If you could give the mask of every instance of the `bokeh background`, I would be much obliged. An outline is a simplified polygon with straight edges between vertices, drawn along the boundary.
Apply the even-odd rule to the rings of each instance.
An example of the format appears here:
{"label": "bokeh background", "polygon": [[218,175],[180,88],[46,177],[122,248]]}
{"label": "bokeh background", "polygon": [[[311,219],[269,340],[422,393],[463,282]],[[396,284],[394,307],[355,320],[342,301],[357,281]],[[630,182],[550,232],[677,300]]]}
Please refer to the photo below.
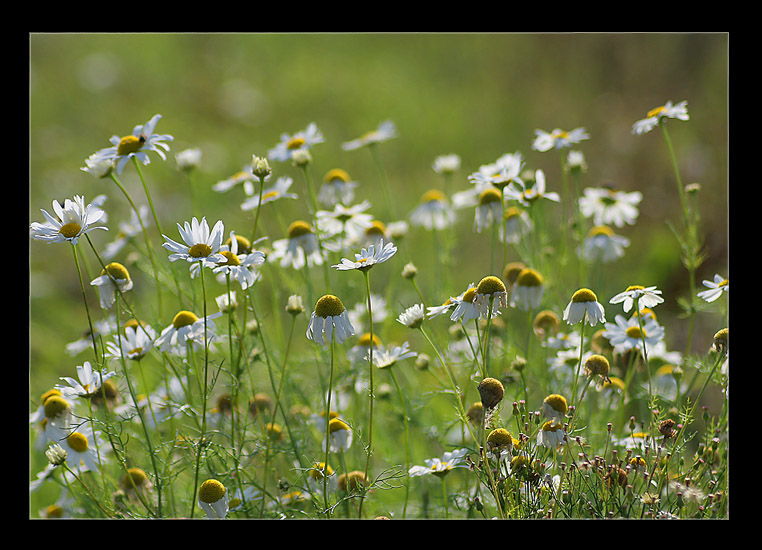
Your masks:
{"label": "bokeh background", "polygon": [[[129,215],[125,202],[109,180],[98,180],[80,170],[89,155],[158,113],[163,115],[156,131],[175,136],[167,163],[152,155],[152,164],[144,169],[165,226],[176,236],[174,224],[202,214],[212,221],[243,218],[235,200],[211,192],[212,184],[231,175],[276,144],[282,132],[295,133],[315,121],[327,140],[315,149],[314,173],[318,177],[334,166],[344,168],[360,182],[358,195],[384,205],[371,157],[364,151],[342,152],[340,143],[360,136],[388,118],[396,123],[400,137],[382,145],[381,154],[399,212],[410,212],[423,192],[440,184],[430,165],[436,156],[456,152],[463,162],[453,186],[465,190],[469,173],[505,153],[521,151],[529,167],[545,169],[550,190],[560,190],[559,155],[530,150],[535,129],[586,127],[592,137],[580,146],[588,163],[583,185],[612,184],[623,190],[641,190],[644,194],[638,225],[620,230],[633,241],[620,267],[632,279],[614,282],[613,292],[629,284],[657,284],[669,299],[659,310],[664,325],[680,313],[675,298],[686,295],[686,272],[680,263],[678,245],[665,222],[679,223],[677,195],[671,164],[660,131],[635,137],[630,126],[657,105],[687,100],[691,120],[669,124],[684,183],[701,183],[701,216],[708,256],[696,283],[728,270],[728,34],[358,34],[32,34],[29,38],[29,104],[30,152],[29,221],[42,221],[41,209],[51,210],[51,202],[80,194],[89,200],[102,192],[110,195],[105,209],[116,223]],[[32,395],[38,395],[75,366],[62,347],[81,336],[87,325],[70,248],[30,241],[30,366]],[[203,149],[202,165],[194,177],[194,193],[204,211],[193,212],[186,181],[177,170],[173,154],[190,146]],[[460,279],[466,283],[483,277],[481,265],[468,260],[488,252],[465,238],[454,253],[462,259]],[[717,320],[699,316],[695,341],[708,346]],[[128,166],[122,179],[127,188],[144,203],[136,172]],[[473,220],[471,212],[460,214],[459,228],[469,236]],[[680,331],[670,333],[670,348],[681,349]],[[100,245],[114,236],[103,233],[92,237]]]}

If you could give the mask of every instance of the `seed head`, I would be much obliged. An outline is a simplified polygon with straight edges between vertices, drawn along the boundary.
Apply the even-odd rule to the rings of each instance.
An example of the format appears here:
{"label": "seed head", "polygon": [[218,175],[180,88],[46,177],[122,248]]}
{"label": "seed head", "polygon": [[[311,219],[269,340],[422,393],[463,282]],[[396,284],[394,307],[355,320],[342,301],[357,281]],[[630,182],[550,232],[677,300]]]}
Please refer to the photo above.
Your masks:
{"label": "seed head", "polygon": [[478,389],[484,409],[491,409],[497,406],[504,397],[504,388],[502,383],[498,380],[494,378],[486,378],[479,384]]}

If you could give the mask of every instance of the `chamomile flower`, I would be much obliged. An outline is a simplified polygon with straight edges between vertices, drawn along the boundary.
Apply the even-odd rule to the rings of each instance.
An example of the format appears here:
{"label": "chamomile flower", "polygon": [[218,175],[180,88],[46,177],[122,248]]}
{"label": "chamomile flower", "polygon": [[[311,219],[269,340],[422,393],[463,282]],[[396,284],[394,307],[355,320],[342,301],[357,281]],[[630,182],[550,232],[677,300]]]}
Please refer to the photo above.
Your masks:
{"label": "chamomile flower", "polygon": [[345,204],[350,204],[354,197],[354,189],[358,186],[357,182],[352,180],[348,173],[342,169],[336,168],[328,171],[324,176],[322,184],[317,197],[319,202],[328,207],[333,207],[340,203]]}
{"label": "chamomile flower", "polygon": [[114,164],[117,174],[121,174],[126,163],[134,157],[145,165],[150,164],[149,152],[154,152],[166,161],[166,153],[170,148],[164,141],[173,141],[173,136],[166,134],[154,134],[155,126],[161,118],[161,114],[155,114],[146,124],[135,126],[131,135],[121,137],[114,135],[108,140],[112,143],[112,147],[99,150],[96,154],[102,158],[110,159]]}
{"label": "chamomile flower", "polygon": [[685,121],[689,120],[689,116],[687,110],[687,100],[673,105],[671,101],[667,101],[663,106],[656,107],[648,112],[646,118],[639,120],[633,124],[632,131],[633,134],[641,134],[648,133],[664,119],[667,118],[677,119]]}
{"label": "chamomile flower", "polygon": [[355,242],[360,239],[366,229],[372,226],[373,222],[373,216],[366,212],[371,205],[366,199],[361,203],[347,207],[340,203],[336,204],[332,211],[320,210],[315,213],[316,221],[317,226],[321,233],[330,236],[341,235],[350,242]]}
{"label": "chamomile flower", "polygon": [[124,327],[123,334],[118,334],[114,336],[113,340],[106,343],[107,352],[106,357],[117,359],[123,356],[128,359],[138,361],[142,359],[153,348],[153,344],[156,337],[155,331],[151,326],[143,324]]}
{"label": "chamomile flower", "polygon": [[417,352],[410,350],[408,342],[404,342],[401,346],[394,346],[381,350],[380,353],[374,354],[373,359],[374,364],[379,368],[384,369],[389,368],[396,364],[397,362],[407,358],[417,357]]}
{"label": "chamomile flower", "polygon": [[203,482],[198,491],[198,503],[209,519],[224,519],[229,511],[229,498],[227,489],[222,483],[215,479],[210,479]]}
{"label": "chamomile flower", "polygon": [[478,170],[467,177],[472,184],[479,185],[489,185],[501,190],[512,183],[520,186],[523,185],[520,175],[524,167],[524,163],[523,156],[518,152],[511,154],[509,153],[502,156],[493,163],[480,166]]}
{"label": "chamomile flower", "polygon": [[66,453],[66,463],[72,470],[81,472],[86,471],[97,472],[105,460],[104,451],[109,447],[97,441],[100,437],[100,432],[94,431],[89,423],[85,423],[74,428],[60,428],[55,431],[54,439]]}
{"label": "chamomile flower", "polygon": [[432,164],[432,169],[437,173],[442,175],[451,174],[460,169],[461,161],[460,157],[456,154],[449,154],[436,157]]}
{"label": "chamomile flower", "polygon": [[60,379],[67,382],[68,386],[58,385],[55,387],[61,392],[61,396],[65,399],[70,400],[77,397],[89,398],[99,392],[103,382],[115,375],[115,372],[107,372],[105,368],[100,371],[94,371],[89,361],[85,361],[82,365],[76,367],[77,375],[77,379],[69,377],[61,377]]}
{"label": "chamomile flower", "polygon": [[535,138],[532,144],[532,149],[542,152],[548,151],[552,149],[557,149],[568,148],[590,138],[589,134],[582,126],[568,132],[560,129],[555,129],[551,132],[547,132],[539,129],[535,129]]}
{"label": "chamomile flower", "polygon": [[499,313],[499,307],[508,307],[507,290],[506,286],[500,278],[495,276],[488,276],[481,279],[476,288],[474,302],[479,312],[481,318],[496,317]]}
{"label": "chamomile flower", "polygon": [[449,298],[439,306],[430,306],[426,307],[426,315],[431,319],[448,312],[458,304],[454,298]]}
{"label": "chamomile flower", "polygon": [[705,290],[698,293],[697,296],[710,303],[715,301],[724,293],[729,292],[729,288],[728,279],[724,278],[720,274],[715,274],[712,281],[707,280],[703,280],[702,284],[709,290]]}
{"label": "chamomile flower", "polygon": [[552,421],[546,421],[541,427],[537,435],[537,444],[544,447],[552,449],[557,449],[564,445],[566,441],[566,433],[563,427],[563,425],[555,423]]}
{"label": "chamomile flower", "polygon": [[179,170],[187,172],[195,169],[199,167],[201,163],[202,152],[200,148],[195,147],[193,148],[189,148],[179,152],[175,156],[177,166]]}
{"label": "chamomile flower", "polygon": [[431,474],[440,477],[444,476],[454,469],[468,467],[464,462],[465,457],[468,453],[468,449],[463,448],[452,451],[445,452],[441,458],[437,457],[424,460],[425,466],[416,465],[410,468],[408,472],[411,477],[423,476]]}
{"label": "chamomile flower", "polygon": [[568,411],[568,404],[566,398],[559,394],[550,394],[544,399],[542,408],[544,416],[554,421],[560,422],[564,418]]}
{"label": "chamomile flower", "polygon": [[623,236],[615,234],[610,227],[603,225],[592,227],[578,249],[578,253],[581,258],[589,263],[609,263],[618,259],[624,255],[624,249],[628,247],[630,243],[629,239]]}
{"label": "chamomile flower", "polygon": [[610,187],[604,187],[592,188],[588,187],[583,191],[583,195],[578,201],[580,211],[586,219],[592,218],[594,225],[612,225],[622,228],[625,224],[632,225],[636,222],[639,213],[638,207],[643,197],[642,193],[638,191],[628,192],[616,190]]}
{"label": "chamomile flower", "polygon": [[563,313],[563,319],[569,324],[575,324],[586,321],[592,326],[598,323],[605,323],[605,312],[603,306],[597,301],[597,297],[594,292],[586,288],[583,288],[576,291],[573,295],[571,300],[568,304]]}
{"label": "chamomile flower", "polygon": [[[334,453],[343,452],[349,450],[351,447],[353,439],[353,432],[349,426],[342,420],[337,417],[330,419],[328,427],[329,435],[329,439],[328,443],[330,452]],[[325,439],[322,444],[323,451],[325,451]]]}
{"label": "chamomile flower", "polygon": [[474,229],[479,233],[484,229],[503,219],[503,194],[500,189],[493,187],[488,187],[481,192],[478,197],[478,203],[475,210]]}
{"label": "chamomile flower", "polygon": [[280,267],[291,267],[296,270],[301,270],[306,264],[310,267],[322,264],[324,260],[317,237],[312,227],[305,221],[294,221],[287,230],[287,238],[274,241],[272,255],[273,259],[280,260]]}
{"label": "chamomile flower", "polygon": [[44,210],[40,210],[47,221],[43,223],[33,222],[30,226],[30,236],[35,239],[45,241],[49,243],[70,242],[75,245],[80,237],[95,229],[101,229],[108,230],[105,226],[95,225],[104,217],[105,213],[101,208],[93,204],[86,204],[83,196],[74,196],[73,199],[65,199],[63,206],[54,200],[52,206],[57,219]]}
{"label": "chamomile flower", "polygon": [[474,283],[470,283],[465,291],[458,297],[451,297],[450,300],[455,303],[455,308],[450,316],[451,321],[455,321],[460,320],[463,325],[474,319],[479,319],[481,315],[479,309],[475,304],[476,292],[476,287]]}
{"label": "chamomile flower", "polygon": [[334,341],[341,343],[348,337],[355,334],[355,330],[350,321],[345,308],[339,297],[329,294],[321,297],[317,302],[309,322],[306,334],[307,338],[315,342],[320,345]]}
{"label": "chamomile flower", "polygon": [[614,304],[623,303],[623,311],[626,313],[630,311],[635,304],[639,309],[646,308],[650,309],[663,302],[664,300],[661,296],[662,291],[657,289],[656,286],[644,287],[640,285],[635,285],[627,287],[627,289],[611,298],[609,303]]}
{"label": "chamomile flower", "polygon": [[[205,216],[200,222],[194,216],[190,223],[185,221],[184,226],[177,224],[179,232],[185,244],[179,243],[164,235],[165,241],[162,246],[170,251],[169,260],[173,262],[179,260],[185,260],[191,264],[198,263],[197,270],[205,264],[213,268],[216,263],[226,261],[220,253],[223,238],[224,226],[221,220],[217,221],[210,232]],[[191,277],[196,273],[191,268]]]}
{"label": "chamomile flower", "polygon": [[216,327],[213,320],[223,315],[220,311],[200,318],[190,311],[181,309],[174,317],[172,323],[164,329],[153,344],[161,351],[171,351],[183,355],[188,344],[203,345],[205,333],[209,341],[215,336]]}
{"label": "chamomile flower", "polygon": [[235,233],[231,230],[230,237],[230,245],[222,245],[220,255],[224,257],[224,260],[218,261],[212,272],[223,275],[239,282],[243,291],[254,284],[259,277],[258,268],[264,264],[265,260],[265,254],[261,251],[251,249],[248,253],[239,253],[239,239],[237,239]]}
{"label": "chamomile flower", "polygon": [[238,185],[242,185],[245,195],[250,196],[254,194],[254,181],[255,177],[253,173],[253,169],[252,165],[246,165],[240,171],[225,179],[217,182],[212,186],[213,190],[220,193],[228,191]]}
{"label": "chamomile flower", "polygon": [[[293,199],[297,199],[298,195],[288,191],[293,183],[293,179],[287,176],[283,176],[278,178],[274,184],[270,187],[262,190],[261,204],[265,204],[285,198]],[[245,200],[241,205],[241,210],[246,211],[256,209],[260,204],[260,198],[258,193],[254,193]]]}
{"label": "chamomile flower", "polygon": [[511,244],[517,244],[533,230],[533,223],[525,210],[515,206],[511,206],[506,208],[502,218],[503,222],[500,226],[498,235],[500,242],[505,242]]}
{"label": "chamomile flower", "polygon": [[396,126],[393,121],[388,120],[379,124],[376,130],[373,130],[356,139],[345,142],[341,144],[341,148],[346,151],[361,149],[362,147],[384,142],[397,137],[397,133]]}
{"label": "chamomile flower", "polygon": [[127,269],[121,264],[117,262],[111,262],[105,266],[100,275],[89,283],[93,286],[98,287],[100,299],[100,305],[102,309],[109,309],[114,305],[116,294],[128,291],[133,288],[133,282]]}
{"label": "chamomile flower", "polygon": [[455,214],[445,195],[440,190],[432,189],[423,194],[418,204],[409,215],[411,224],[415,226],[421,226],[428,230],[436,229],[441,230],[453,224],[455,220]]}
{"label": "chamomile flower", "polygon": [[530,268],[525,268],[519,274],[512,289],[510,305],[517,308],[522,311],[534,310],[539,308],[544,292],[544,279],[540,273]]}
{"label": "chamomile flower", "polygon": [[313,146],[325,141],[324,137],[314,122],[308,125],[306,129],[292,134],[285,133],[281,134],[280,142],[268,151],[267,157],[270,159],[284,162],[293,160],[294,154],[298,151],[308,151]]}
{"label": "chamomile flower", "polygon": [[554,192],[546,192],[546,180],[543,170],[536,170],[534,174],[534,180],[529,186],[527,181],[522,181],[520,185],[506,188],[505,193],[506,197],[517,201],[523,206],[530,206],[540,199],[549,200],[553,202],[560,202],[560,197],[558,193]]}
{"label": "chamomile flower", "polygon": [[114,168],[114,162],[111,157],[100,154],[96,152],[90,155],[85,161],[85,166],[80,168],[81,170],[97,178],[101,178],[108,177],[112,172]]}
{"label": "chamomile flower", "polygon": [[[627,318],[621,315],[615,315],[615,323],[605,323],[605,330],[603,334],[614,347],[614,353],[623,353],[632,349],[636,349],[643,353],[644,340],[647,353],[657,344],[663,340],[664,334],[664,329],[652,318],[648,318],[639,322],[636,316]],[[639,323],[643,324],[642,329]]]}
{"label": "chamomile flower", "polygon": [[371,245],[367,248],[362,248],[360,253],[355,253],[355,260],[353,261],[346,258],[342,258],[341,263],[331,266],[340,271],[344,271],[356,269],[361,270],[367,270],[371,268],[375,265],[386,261],[392,257],[397,251],[397,247],[391,242],[385,243],[381,239],[377,245]]}
{"label": "chamomile flower", "polygon": [[398,316],[397,321],[409,328],[416,328],[420,327],[424,319],[424,308],[423,304],[415,304],[407,309]]}

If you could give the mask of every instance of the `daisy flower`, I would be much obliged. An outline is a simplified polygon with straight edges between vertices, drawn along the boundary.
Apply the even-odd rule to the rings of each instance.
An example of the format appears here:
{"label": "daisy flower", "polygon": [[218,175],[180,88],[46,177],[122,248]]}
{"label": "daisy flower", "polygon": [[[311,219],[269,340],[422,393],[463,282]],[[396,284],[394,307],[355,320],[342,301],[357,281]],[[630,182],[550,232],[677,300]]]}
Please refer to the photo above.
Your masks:
{"label": "daisy flower", "polygon": [[123,334],[119,334],[115,335],[112,341],[106,343],[107,352],[106,357],[118,359],[123,356],[131,360],[139,361],[152,349],[156,335],[154,329],[148,325],[140,325],[136,324],[133,326],[128,326],[124,328]]}
{"label": "daisy flower", "polygon": [[532,144],[532,149],[542,152],[548,151],[552,149],[558,149],[567,148],[577,144],[584,140],[589,139],[589,134],[582,126],[568,132],[560,129],[554,129],[551,133],[538,129],[535,130],[535,138]]}
{"label": "daisy flower", "polygon": [[253,173],[253,169],[252,165],[247,165],[230,177],[219,181],[212,186],[213,190],[221,193],[229,190],[238,185],[242,185],[245,195],[250,196],[254,194],[254,181],[255,177]]}
{"label": "daisy flower", "polygon": [[584,172],[588,169],[585,161],[584,154],[580,151],[573,150],[568,152],[565,168],[567,172]]}
{"label": "daisy flower", "polygon": [[265,263],[265,255],[262,251],[252,250],[246,253],[239,254],[239,239],[237,239],[235,233],[231,230],[230,237],[230,245],[222,245],[220,255],[224,257],[224,261],[218,261],[216,265],[213,269],[213,273],[227,276],[229,275],[231,279],[239,282],[243,291],[252,285],[259,277],[259,273],[255,270]]}
{"label": "daisy flower", "polygon": [[441,458],[436,457],[431,459],[424,459],[425,466],[416,465],[410,468],[408,473],[412,477],[421,476],[431,474],[441,477],[445,475],[455,468],[464,468],[468,466],[464,463],[464,459],[469,449],[463,448],[449,452],[445,452]]}
{"label": "daisy flower", "polygon": [[604,187],[592,188],[588,187],[583,192],[583,196],[578,199],[580,211],[585,218],[592,218],[594,225],[614,225],[622,228],[625,224],[632,225],[636,222],[639,213],[638,206],[642,200],[643,196],[639,191],[628,192],[615,190],[610,187]]}
{"label": "daisy flower", "polygon": [[567,401],[561,394],[550,394],[544,399],[542,408],[544,416],[551,419],[553,421],[561,422],[567,413],[568,411],[568,406]]}
{"label": "daisy flower", "polygon": [[125,164],[133,157],[139,160],[145,165],[151,164],[148,152],[154,152],[166,161],[165,151],[169,152],[169,146],[163,141],[173,141],[173,136],[166,134],[154,134],[155,127],[162,115],[156,114],[145,124],[135,126],[131,135],[120,137],[114,134],[109,140],[113,146],[108,148],[102,149],[96,153],[100,157],[111,160],[115,166],[117,174],[121,174]]}
{"label": "daisy flower", "polygon": [[409,328],[416,328],[420,327],[424,319],[424,308],[423,304],[415,304],[407,309],[398,316],[397,321]]}
{"label": "daisy flower", "polygon": [[336,168],[330,170],[324,175],[323,182],[317,197],[320,203],[329,207],[333,207],[339,203],[348,204],[354,199],[354,189],[358,186],[357,182],[353,181],[347,172],[341,169]]}
{"label": "daisy flower", "polygon": [[410,214],[410,221],[415,226],[422,226],[428,230],[436,229],[441,230],[453,224],[455,220],[455,215],[445,195],[439,190],[433,189],[423,194],[418,205]]}
{"label": "daisy flower", "polygon": [[342,258],[341,263],[331,266],[340,271],[344,271],[356,269],[364,271],[369,269],[375,265],[386,261],[392,257],[397,251],[397,247],[391,242],[385,244],[381,239],[377,245],[371,245],[367,248],[362,248],[360,253],[355,255],[355,260],[353,261],[346,258]]}
{"label": "daisy flower", "polygon": [[312,228],[307,222],[301,221],[295,221],[289,227],[287,231],[287,238],[279,240],[273,242],[273,249],[272,258],[280,260],[280,267],[292,267],[299,271],[305,264],[311,267],[314,265],[322,265],[323,261],[323,256],[318,242],[317,237]]}
{"label": "daisy flower", "polygon": [[100,276],[90,282],[91,286],[98,287],[100,299],[100,305],[102,309],[109,309],[113,306],[117,292],[121,293],[133,289],[133,282],[130,277],[128,270],[121,264],[117,262],[113,262],[106,265]]}
{"label": "daisy flower", "polygon": [[114,163],[113,158],[100,154],[97,152],[90,155],[85,161],[85,166],[80,168],[81,170],[97,178],[101,178],[108,177],[112,172],[114,168]]}
{"label": "daisy flower", "polygon": [[503,219],[503,192],[495,187],[490,187],[483,190],[478,197],[478,203],[475,210],[475,217],[474,224],[475,230],[479,233],[484,229]]}
{"label": "daisy flower", "polygon": [[395,124],[390,119],[379,124],[376,130],[371,131],[356,139],[342,143],[341,148],[346,151],[355,150],[362,147],[384,142],[397,137],[397,132]]}
{"label": "daisy flower", "polygon": [[474,303],[476,296],[476,287],[474,283],[470,283],[465,291],[458,297],[451,297],[450,300],[455,304],[455,308],[450,316],[451,321],[455,321],[460,320],[462,324],[467,324],[470,320],[479,319],[481,315],[479,309]]}
{"label": "daisy flower", "polygon": [[307,151],[314,145],[324,142],[324,137],[314,122],[308,125],[306,129],[292,134],[283,133],[278,144],[269,150],[267,157],[270,159],[284,162],[292,160],[296,151]]}
{"label": "daisy flower", "polygon": [[713,280],[714,281],[704,280],[701,282],[709,290],[705,290],[698,293],[697,296],[708,302],[713,302],[719,298],[724,293],[729,292],[729,288],[728,279],[724,278],[718,274],[715,274]]}
{"label": "daisy flower", "polygon": [[[180,234],[185,244],[179,243],[163,235],[166,241],[162,246],[171,252],[169,256],[169,261],[184,260],[190,263],[198,263],[197,271],[202,265],[209,265],[213,267],[216,263],[224,261],[225,257],[219,253],[223,238],[224,228],[222,221],[217,221],[210,233],[205,217],[199,222],[195,216],[190,223],[186,222],[183,227],[178,222],[177,226]],[[191,266],[191,276],[196,274]]]}
{"label": "daisy flower", "polygon": [[632,285],[622,292],[609,299],[611,304],[623,303],[623,311],[626,313],[630,311],[635,304],[640,308],[652,308],[664,301],[661,295],[662,291],[657,289],[656,286],[645,287],[638,285]]}
{"label": "daisy flower", "polygon": [[[80,472],[87,471],[98,471],[105,458],[103,454],[108,447],[95,441],[100,438],[100,432],[94,432],[90,423],[84,423],[75,429],[61,428],[56,429],[53,438],[66,453],[66,463],[72,470]],[[102,449],[99,458],[98,448]]]}
{"label": "daisy flower", "polygon": [[603,334],[614,347],[615,353],[623,353],[632,349],[636,349],[643,353],[644,339],[647,353],[656,345],[663,340],[664,334],[664,329],[652,318],[648,318],[642,322],[643,326],[641,330],[639,320],[635,317],[626,318],[621,315],[615,315],[615,323],[605,323],[605,330]]}
{"label": "daisy flower", "polygon": [[68,241],[75,245],[80,237],[95,229],[107,230],[106,226],[94,225],[104,217],[105,213],[101,208],[93,204],[86,204],[83,196],[74,196],[73,199],[65,199],[63,206],[54,199],[52,206],[57,219],[52,216],[45,210],[40,210],[47,221],[43,223],[33,222],[30,226],[30,234],[32,238],[50,243]]}
{"label": "daisy flower", "polygon": [[537,435],[537,444],[544,447],[552,449],[557,449],[565,444],[566,434],[563,425],[554,423],[553,421],[547,421],[542,426]]}
{"label": "daisy flower", "polygon": [[229,511],[229,501],[228,492],[226,488],[222,483],[215,479],[210,479],[203,482],[198,491],[198,503],[209,519],[224,519]]}
{"label": "daisy flower", "polygon": [[428,306],[426,309],[426,315],[431,319],[448,312],[458,304],[453,298],[449,298],[439,306]]}
{"label": "daisy flower", "polygon": [[176,163],[179,170],[184,171],[190,171],[199,167],[201,162],[202,152],[200,148],[189,148],[179,152],[175,155]]}
{"label": "daisy flower", "polygon": [[349,336],[355,335],[355,331],[348,317],[345,307],[339,298],[333,295],[328,294],[321,297],[317,302],[314,310],[311,315],[306,334],[307,338],[315,342],[320,345],[334,341],[341,343]]}
{"label": "daisy flower", "polygon": [[577,250],[579,257],[590,263],[609,263],[618,259],[624,255],[624,249],[629,246],[630,240],[626,237],[615,234],[610,227],[603,225],[592,227]]}
{"label": "daisy flower", "polygon": [[432,168],[437,174],[444,175],[451,174],[460,169],[461,161],[460,157],[456,154],[450,154],[446,155],[441,155],[435,158],[432,164]]}
{"label": "daisy flower", "polygon": [[106,368],[100,371],[94,371],[89,361],[85,361],[82,366],[76,366],[77,375],[77,379],[69,377],[61,377],[60,379],[68,383],[68,386],[56,385],[56,387],[61,393],[61,397],[68,400],[78,397],[89,398],[99,392],[103,382],[115,375],[115,372],[106,372]]}
{"label": "daisy flower", "polygon": [[522,181],[518,187],[514,186],[508,187],[505,191],[506,197],[517,201],[524,206],[529,206],[541,198],[555,202],[560,202],[560,196],[555,192],[546,192],[546,182],[543,170],[536,170],[534,174],[535,179],[532,185],[527,187],[527,181]]}
{"label": "daisy flower", "polygon": [[536,271],[530,268],[526,268],[519,273],[512,290],[510,305],[516,307],[522,311],[527,311],[539,308],[544,292],[544,281],[542,275]]}
{"label": "daisy flower", "polygon": [[204,332],[210,341],[214,336],[216,327],[213,320],[221,316],[221,311],[201,318],[197,317],[192,311],[182,310],[175,315],[172,323],[164,329],[153,344],[161,351],[171,351],[182,355],[187,345],[191,344],[204,345]]}
{"label": "daisy flower", "polygon": [[416,351],[410,351],[408,342],[404,342],[402,346],[394,346],[382,350],[373,356],[373,361],[376,366],[381,369],[390,368],[399,361],[408,358],[416,357],[418,355]]}
{"label": "daisy flower", "polygon": [[673,105],[671,101],[667,101],[663,106],[656,107],[648,112],[646,118],[639,120],[633,124],[632,131],[633,134],[643,134],[649,132],[665,118],[671,118],[686,121],[690,119],[687,110],[687,101],[683,101],[677,104]]}
{"label": "daisy flower", "polygon": [[369,214],[365,212],[371,205],[366,199],[362,203],[347,207],[340,203],[335,204],[333,211],[319,210],[315,213],[317,228],[328,236],[345,235],[347,239],[353,242],[357,241],[366,230],[373,225],[373,217]]}
{"label": "daisy flower", "polygon": [[597,301],[597,297],[594,292],[586,288],[582,288],[575,292],[563,313],[563,319],[569,324],[574,324],[587,321],[592,326],[598,323],[605,323],[605,312],[603,306]]}
{"label": "daisy flower", "polygon": [[[282,176],[270,187],[262,190],[261,204],[265,204],[271,202],[284,198],[297,199],[298,195],[294,193],[289,193],[288,190],[293,183],[293,178],[286,176]],[[259,194],[253,194],[241,204],[241,210],[246,211],[256,209],[260,204],[260,199]]]}

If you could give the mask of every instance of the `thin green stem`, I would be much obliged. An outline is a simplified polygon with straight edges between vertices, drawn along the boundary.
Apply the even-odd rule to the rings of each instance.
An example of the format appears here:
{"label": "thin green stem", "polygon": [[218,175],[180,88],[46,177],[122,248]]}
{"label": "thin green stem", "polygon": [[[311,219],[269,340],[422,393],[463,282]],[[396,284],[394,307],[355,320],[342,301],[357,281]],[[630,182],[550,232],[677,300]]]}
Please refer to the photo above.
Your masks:
{"label": "thin green stem", "polygon": [[[362,272],[364,276],[367,296],[367,308],[369,323],[369,328],[370,340],[368,360],[369,370],[369,408],[368,431],[368,444],[364,476],[365,481],[369,479],[370,463],[373,452],[373,428],[374,384],[373,349],[373,323],[371,301],[371,296],[369,278],[369,269],[363,269]],[[358,517],[362,518],[362,512],[365,492],[363,492],[360,499]]]}

